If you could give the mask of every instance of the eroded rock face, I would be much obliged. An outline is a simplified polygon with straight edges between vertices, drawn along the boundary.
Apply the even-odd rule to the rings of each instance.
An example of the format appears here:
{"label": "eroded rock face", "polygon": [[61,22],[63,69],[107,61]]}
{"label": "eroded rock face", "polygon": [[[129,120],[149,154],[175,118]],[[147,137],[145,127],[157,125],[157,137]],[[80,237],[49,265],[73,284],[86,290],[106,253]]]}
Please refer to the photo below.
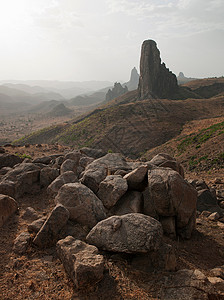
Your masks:
{"label": "eroded rock face", "polygon": [[[179,173],[168,168],[152,168],[148,173],[149,191],[149,198],[144,200],[149,201],[150,210],[152,205],[156,213],[159,217],[176,217],[176,229],[180,235],[184,238],[190,238],[191,234],[195,227],[196,211],[197,196],[197,192],[190,184],[185,181]],[[144,203],[145,209],[145,214],[147,211],[147,203]],[[169,226],[169,230],[173,226]],[[173,232],[174,236],[177,233]]]}
{"label": "eroded rock face", "polygon": [[7,195],[0,194],[0,228],[5,223],[8,218],[16,212],[17,208],[17,202],[11,197]]}
{"label": "eroded rock face", "polygon": [[98,250],[95,246],[89,245],[85,243],[70,236],[69,236],[64,239],[57,242],[57,252],[59,257],[62,262],[65,269],[68,274],[73,281],[77,288],[84,288],[95,284],[100,281],[103,277],[104,264],[104,260],[103,256],[98,254]]}
{"label": "eroded rock face", "polygon": [[136,213],[133,213],[120,216],[113,216],[102,221],[97,224],[90,232],[87,236],[87,242],[94,245],[99,248],[104,250],[117,252],[134,253],[144,253],[155,250],[159,249],[162,241],[162,227],[160,223],[156,220],[148,216],[142,214]]}
{"label": "eroded rock face", "polygon": [[82,184],[78,183],[69,183],[62,186],[57,195],[55,199],[55,203],[64,205],[69,211],[70,215],[70,219],[79,223],[87,226],[91,228],[97,224],[100,221],[106,217],[104,207],[101,201],[89,188]]}
{"label": "eroded rock face", "polygon": [[151,40],[147,40],[143,42],[142,46],[140,64],[140,74],[138,90],[139,97],[140,99],[155,98],[169,98],[177,91],[178,87],[177,79],[175,75],[167,68],[164,63],[161,63],[160,53],[158,49],[155,41]]}

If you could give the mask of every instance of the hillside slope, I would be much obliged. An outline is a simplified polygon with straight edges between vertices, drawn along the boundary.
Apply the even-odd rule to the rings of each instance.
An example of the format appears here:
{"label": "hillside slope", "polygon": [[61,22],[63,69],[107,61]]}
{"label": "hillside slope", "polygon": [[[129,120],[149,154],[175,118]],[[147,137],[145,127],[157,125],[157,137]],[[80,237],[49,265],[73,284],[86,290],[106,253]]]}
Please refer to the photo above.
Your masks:
{"label": "hillside slope", "polygon": [[101,148],[107,151],[111,150],[115,152],[120,152],[131,157],[137,157],[147,150],[162,144],[166,142],[179,134],[182,128],[185,123],[192,120],[217,117],[224,115],[224,97],[215,97],[217,98],[205,99],[169,100],[151,99],[115,105],[108,107],[97,109],[83,118],[72,123],[64,125],[57,125],[56,129],[47,128],[27,136],[15,142],[20,144],[31,143],[51,143],[58,142],[62,144],[78,147],[89,146]]}

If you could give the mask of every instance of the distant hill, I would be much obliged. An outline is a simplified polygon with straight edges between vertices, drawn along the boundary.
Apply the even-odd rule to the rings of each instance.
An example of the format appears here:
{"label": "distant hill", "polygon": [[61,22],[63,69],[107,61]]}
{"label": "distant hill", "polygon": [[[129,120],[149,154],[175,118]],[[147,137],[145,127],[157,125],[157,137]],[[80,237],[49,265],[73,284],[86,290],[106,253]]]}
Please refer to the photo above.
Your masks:
{"label": "distant hill", "polygon": [[105,91],[98,91],[94,93],[89,95],[83,95],[77,96],[73,98],[68,101],[68,106],[88,106],[93,104],[102,103],[100,102],[104,101],[106,93]]}
{"label": "distant hill", "polygon": [[54,117],[65,116],[72,113],[74,111],[68,108],[62,103],[59,104],[57,104],[48,114],[48,116]]}

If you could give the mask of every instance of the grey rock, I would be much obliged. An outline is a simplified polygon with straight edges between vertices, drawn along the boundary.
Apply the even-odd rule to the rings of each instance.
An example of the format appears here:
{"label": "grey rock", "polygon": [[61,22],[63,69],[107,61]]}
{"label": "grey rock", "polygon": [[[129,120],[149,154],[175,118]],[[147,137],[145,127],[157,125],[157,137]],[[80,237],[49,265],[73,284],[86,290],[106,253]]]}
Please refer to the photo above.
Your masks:
{"label": "grey rock", "polygon": [[41,169],[40,174],[40,184],[42,187],[46,187],[50,185],[52,182],[53,181],[59,176],[59,170],[55,168],[48,167],[44,167],[46,168]]}
{"label": "grey rock", "polygon": [[35,244],[41,248],[52,246],[57,240],[59,232],[66,224],[69,218],[69,213],[67,209],[63,206],[61,205],[57,205],[52,211],[47,219],[37,234],[33,242]]}
{"label": "grey rock", "polygon": [[158,250],[161,244],[162,238],[162,227],[160,223],[156,220],[148,216],[141,214],[135,213],[118,216],[113,216],[109,218],[98,223],[90,232],[87,236],[87,242],[94,245],[99,248],[104,250],[117,252],[134,253],[144,253],[155,250]]}
{"label": "grey rock", "polygon": [[122,215],[132,213],[142,213],[143,211],[143,194],[137,191],[129,191],[125,193],[116,204],[110,211],[110,214],[115,215]]}
{"label": "grey rock", "polygon": [[27,207],[21,217],[26,220],[33,221],[39,218],[39,215],[35,209],[31,207]]}
{"label": "grey rock", "polygon": [[147,183],[147,177],[148,167],[147,165],[143,165],[125,175],[124,177],[127,181],[129,190],[130,189],[139,190],[141,191],[144,190]]}
{"label": "grey rock", "polygon": [[78,181],[78,179],[74,172],[70,171],[67,171],[59,176],[48,186],[47,190],[48,194],[51,194],[56,195],[61,187],[65,184],[68,183],[73,183]]}
{"label": "grey rock", "polygon": [[64,174],[66,172],[71,171],[75,173],[77,176],[77,171],[78,165],[74,160],[70,159],[66,159],[61,166],[60,170],[60,174]]}
{"label": "grey rock", "polygon": [[17,210],[18,206],[17,207],[17,202],[11,197],[7,195],[0,194],[0,227],[2,227],[5,222],[6,222],[8,218],[14,214]]}
{"label": "grey rock", "polygon": [[15,239],[13,247],[14,252],[18,254],[24,254],[26,252],[31,240],[31,237],[29,233],[27,232],[23,232]]}
{"label": "grey rock", "polygon": [[76,288],[85,288],[94,285],[98,282],[103,278],[104,262],[103,256],[98,254],[98,250],[95,246],[89,245],[79,240],[75,240],[73,237],[69,236],[64,239],[57,242],[57,252],[59,257],[62,262],[65,269],[67,273],[75,284]]}
{"label": "grey rock", "polygon": [[[152,169],[148,172],[149,192],[149,201],[152,201],[157,215],[163,217],[176,217],[176,227],[179,235],[180,235],[184,238],[190,238],[191,234],[195,227],[196,217],[196,211],[197,193],[195,189],[188,183],[183,179],[181,175],[177,172],[168,168],[157,167]],[[144,203],[145,207],[147,208],[147,203]],[[175,231],[173,234],[176,235]],[[152,206],[150,203],[149,206]]]}
{"label": "grey rock", "polygon": [[99,188],[97,195],[99,198],[103,203],[105,207],[109,209],[115,205],[120,198],[124,195],[128,188],[127,182],[125,179],[118,175],[109,175],[100,183]]}
{"label": "grey rock", "polygon": [[69,211],[70,215],[70,219],[79,223],[87,226],[91,228],[97,224],[100,221],[106,217],[105,210],[103,205],[101,201],[89,188],[82,184],[78,183],[69,183],[62,186],[57,195],[54,202],[64,205]]}

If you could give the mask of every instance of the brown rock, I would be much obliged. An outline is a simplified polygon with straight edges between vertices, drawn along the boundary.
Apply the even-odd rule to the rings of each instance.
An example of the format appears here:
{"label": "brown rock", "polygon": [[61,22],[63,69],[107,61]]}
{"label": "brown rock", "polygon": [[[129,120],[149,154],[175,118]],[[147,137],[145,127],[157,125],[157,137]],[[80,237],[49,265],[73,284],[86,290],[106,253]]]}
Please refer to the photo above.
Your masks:
{"label": "brown rock", "polygon": [[140,191],[144,190],[145,187],[147,183],[147,177],[146,179],[148,168],[148,166],[147,165],[143,165],[125,175],[124,177],[127,181],[129,189],[140,190]]}
{"label": "brown rock", "polygon": [[30,224],[28,226],[28,231],[31,233],[38,233],[41,228],[45,222],[47,218],[48,217],[44,217],[40,218],[34,221]]}
{"label": "brown rock", "polygon": [[46,187],[50,185],[52,182],[53,181],[59,176],[59,170],[55,168],[48,167],[44,167],[46,168],[41,169],[40,174],[40,184],[42,187]]}
{"label": "brown rock", "polygon": [[4,226],[3,225],[7,220],[7,219],[15,213],[17,209],[17,202],[11,197],[7,195],[0,194],[0,227]]}
{"label": "brown rock", "polygon": [[48,186],[47,190],[48,194],[56,195],[61,187],[65,184],[68,183],[73,183],[78,181],[78,179],[74,172],[72,171],[67,171],[59,176]]}
{"label": "brown rock", "polygon": [[66,271],[75,284],[76,288],[84,288],[89,286],[94,285],[98,282],[103,278],[104,262],[103,256],[98,254],[98,250],[95,246],[89,245],[79,240],[75,240],[73,237],[69,236],[64,239],[57,242],[57,252],[60,259],[61,260]]}
{"label": "brown rock", "polygon": [[63,206],[61,205],[57,205],[52,211],[47,219],[36,236],[33,242],[35,244],[41,248],[52,246],[56,241],[57,240],[59,231],[63,228],[67,222],[69,218],[69,213],[67,209]]}
{"label": "brown rock", "polygon": [[68,210],[70,214],[70,219],[79,223],[87,226],[91,228],[97,224],[100,221],[106,217],[105,210],[103,205],[101,201],[89,188],[82,184],[78,183],[69,183],[62,186],[57,195],[54,202],[64,205]]}
{"label": "brown rock", "polygon": [[12,154],[1,154],[0,157],[0,170],[3,167],[11,167],[11,168],[17,164],[21,163],[23,160],[23,159],[16,155]]}
{"label": "brown rock", "polygon": [[119,175],[109,175],[100,183],[98,193],[97,191],[97,196],[100,198],[103,203],[105,207],[109,209],[115,205],[120,198],[124,195],[128,188],[127,181]]}
{"label": "brown rock", "polygon": [[13,249],[15,253],[20,254],[24,254],[26,251],[29,245],[31,238],[30,234],[27,232],[23,232],[15,239]]}

